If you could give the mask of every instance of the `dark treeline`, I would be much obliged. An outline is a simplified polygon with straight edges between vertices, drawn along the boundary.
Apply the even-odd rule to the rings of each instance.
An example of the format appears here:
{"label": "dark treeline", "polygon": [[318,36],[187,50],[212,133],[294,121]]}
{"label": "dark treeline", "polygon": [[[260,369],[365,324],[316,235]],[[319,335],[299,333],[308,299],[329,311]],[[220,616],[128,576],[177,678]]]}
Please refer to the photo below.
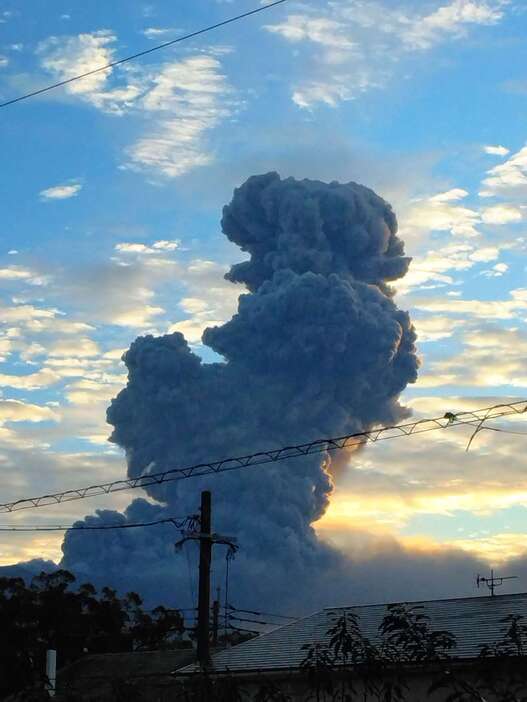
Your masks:
{"label": "dark treeline", "polygon": [[[481,646],[478,658],[467,666],[456,658],[457,640],[451,632],[434,630],[419,606],[391,605],[387,609],[374,641],[362,634],[359,618],[353,612],[329,613],[330,623],[324,639],[303,646],[304,656],[299,672],[286,675],[279,679],[260,678],[249,683],[231,674],[212,675],[204,672],[185,680],[150,679],[136,680],[112,678],[111,692],[97,696],[99,702],[150,702],[154,700],[184,702],[412,702],[417,699],[414,684],[418,675],[427,677],[418,698],[454,702],[527,702],[527,626],[520,615],[511,615],[502,619],[503,631],[497,632],[495,644]],[[159,607],[151,612],[144,611],[140,597],[133,592],[119,598],[114,590],[104,587],[99,594],[90,583],[73,588],[75,578],[70,572],[61,570],[50,574],[41,573],[27,585],[19,578],[0,578],[0,700],[17,691],[16,701],[35,702],[48,699],[45,689],[44,663],[46,649],[55,647],[60,653],[61,667],[76,660],[86,653],[119,652],[176,648],[183,645],[184,619],[180,612]],[[59,702],[82,702],[90,692],[82,680],[74,688],[60,691]]]}
{"label": "dark treeline", "polygon": [[140,596],[132,591],[120,599],[115,591],[105,586],[99,594],[92,584],[86,583],[74,588],[75,578],[69,571],[59,570],[49,574],[43,573],[33,578],[29,586],[20,578],[0,578],[0,699],[23,688],[44,685],[46,650],[51,648],[59,651],[61,667],[74,661],[86,653],[100,653],[158,649],[174,646],[185,630],[183,616],[179,611],[165,608],[161,606],[152,611],[144,611]]}

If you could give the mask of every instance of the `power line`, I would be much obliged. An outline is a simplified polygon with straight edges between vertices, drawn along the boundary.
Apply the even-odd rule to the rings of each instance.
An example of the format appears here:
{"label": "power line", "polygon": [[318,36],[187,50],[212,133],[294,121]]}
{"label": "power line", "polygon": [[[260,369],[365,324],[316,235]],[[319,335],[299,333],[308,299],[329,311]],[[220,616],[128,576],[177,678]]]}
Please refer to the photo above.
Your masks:
{"label": "power line", "polygon": [[275,1],[265,5],[187,34],[155,46],[150,48],[100,66],[96,68],[25,94],[9,100],[0,104],[0,109],[41,94],[93,75],[102,72],[181,42],[190,39],[248,17],[276,6],[284,3],[288,0],[275,0]]}
{"label": "power line", "polygon": [[[467,445],[465,450],[468,452],[470,448],[472,443],[478,434],[480,432],[487,429],[497,431],[501,431],[509,433],[508,431],[497,428],[489,427],[487,423],[490,420],[496,418],[495,416],[490,416],[488,411],[482,414],[479,419],[475,424],[476,428],[470,437]],[[510,431],[510,433],[518,433]]]}
{"label": "power line", "polygon": [[242,618],[231,615],[228,616],[229,621],[234,621],[243,623],[247,623],[256,624],[264,626],[278,626],[277,624],[259,620]]}
{"label": "power line", "polygon": [[237,608],[229,604],[228,609],[237,613],[248,614],[258,616],[266,616],[275,618],[279,618],[289,620],[295,620],[299,618],[297,617],[280,614],[265,612],[250,610],[243,609]]}
{"label": "power line", "polygon": [[527,413],[527,400],[520,400],[510,403],[504,403],[470,411],[454,413],[447,411],[443,417],[417,420],[413,422],[385,427],[338,437],[319,439],[309,442],[251,454],[243,456],[232,457],[182,468],[176,468],[157,473],[147,473],[138,477],[121,480],[34,497],[24,498],[14,501],[0,504],[0,513],[7,513],[88,498],[124,490],[162,485],[172,481],[213,474],[281,461],[288,459],[349,448],[365,444],[458,426],[468,425],[480,427],[484,422],[504,416]]}
{"label": "power line", "polygon": [[0,525],[0,532],[40,532],[80,530],[81,531],[130,529],[131,528],[147,527],[164,524],[171,524],[178,529],[181,529],[189,524],[190,521],[196,522],[196,516],[181,518],[169,518],[148,522],[120,524],[102,525],[72,525],[68,526],[56,525],[47,525],[43,526],[35,525],[26,525],[16,526]]}
{"label": "power line", "polygon": [[154,613],[157,611],[165,613],[173,613],[188,612],[192,612],[197,611],[197,607],[184,607],[180,608],[176,607],[167,607],[160,605],[153,609],[142,609],[143,612],[148,613]]}

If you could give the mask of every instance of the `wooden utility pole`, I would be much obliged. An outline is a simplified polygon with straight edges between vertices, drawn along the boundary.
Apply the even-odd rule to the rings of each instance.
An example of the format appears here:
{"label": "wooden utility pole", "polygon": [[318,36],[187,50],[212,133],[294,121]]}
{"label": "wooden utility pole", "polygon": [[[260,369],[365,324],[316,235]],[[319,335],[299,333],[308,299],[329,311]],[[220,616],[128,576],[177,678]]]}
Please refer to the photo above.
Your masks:
{"label": "wooden utility pole", "polygon": [[202,491],[201,496],[201,519],[199,574],[198,618],[197,635],[197,656],[199,664],[203,667],[207,666],[210,658],[209,647],[209,622],[210,600],[210,576],[212,545],[211,520],[211,491]]}
{"label": "wooden utility pole", "polygon": [[[201,496],[200,532],[193,530],[182,532],[183,536],[175,545],[178,551],[187,540],[199,540],[200,548],[199,572],[198,616],[197,631],[197,661],[202,668],[208,667],[210,660],[210,580],[212,548],[214,544],[222,544],[228,547],[230,553],[237,551],[236,539],[212,533],[211,500],[211,491],[202,491]],[[217,620],[219,616],[219,601],[214,603],[217,607],[217,613],[215,610],[214,628],[217,641]]]}

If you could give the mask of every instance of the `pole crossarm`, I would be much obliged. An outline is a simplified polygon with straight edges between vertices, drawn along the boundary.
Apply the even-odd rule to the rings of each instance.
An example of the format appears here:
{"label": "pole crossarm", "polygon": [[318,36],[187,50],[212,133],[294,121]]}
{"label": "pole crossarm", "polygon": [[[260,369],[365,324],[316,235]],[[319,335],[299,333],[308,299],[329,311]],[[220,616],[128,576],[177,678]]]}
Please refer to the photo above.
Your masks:
{"label": "pole crossarm", "polygon": [[195,530],[186,530],[188,531],[181,530],[182,538],[174,544],[176,549],[177,550],[181,549],[185,542],[192,540],[197,541],[205,540],[210,541],[211,544],[216,545],[226,545],[234,552],[238,551],[237,539],[234,537],[220,535],[216,533],[205,533]]}
{"label": "pole crossarm", "polygon": [[319,439],[309,442],[256,453],[178,468],[156,473],[148,472],[136,477],[34,497],[26,498],[0,504],[0,513],[5,513],[57,504],[111,493],[124,490],[162,485],[168,482],[208,475],[286,460],[288,459],[349,448],[365,444],[464,425],[476,426],[477,431],[484,427],[485,422],[507,416],[527,413],[527,400],[508,402],[470,411],[456,412],[447,412],[441,417],[421,419],[417,421],[360,432],[338,437]]}

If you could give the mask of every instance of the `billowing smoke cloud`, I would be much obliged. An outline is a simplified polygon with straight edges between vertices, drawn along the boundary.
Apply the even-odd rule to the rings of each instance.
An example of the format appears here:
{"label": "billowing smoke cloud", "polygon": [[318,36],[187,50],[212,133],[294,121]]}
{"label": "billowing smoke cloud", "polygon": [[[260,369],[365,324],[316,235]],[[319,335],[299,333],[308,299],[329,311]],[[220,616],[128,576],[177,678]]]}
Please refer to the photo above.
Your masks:
{"label": "billowing smoke cloud", "polygon": [[[111,439],[126,450],[129,476],[231,456],[332,435],[343,434],[401,420],[406,414],[397,401],[400,392],[416,378],[415,335],[407,314],[395,307],[389,282],[404,276],[409,266],[390,205],[362,185],[284,179],[273,173],[251,177],[235,192],[232,202],[223,209],[222,231],[250,257],[232,267],[226,278],[250,291],[240,296],[238,313],[226,324],[205,330],[202,341],[224,360],[204,364],[179,333],[137,338],[124,357],[129,373],[128,385],[109,406],[108,421],[115,427]],[[333,487],[325,456],[320,455],[147,489],[155,504],[135,499],[123,516],[127,521],[195,512],[201,488],[212,489],[215,530],[238,537],[241,548],[232,570],[231,601],[247,604],[278,602],[297,610],[351,598],[357,587],[346,557],[318,539],[311,525],[324,514]],[[175,555],[171,545],[178,535],[166,527],[100,533],[92,539],[71,531],[65,539],[63,566],[127,589],[134,588],[158,600],[189,601],[185,560]],[[217,577],[223,568],[218,548],[215,564]],[[93,519],[109,520],[113,516],[105,511]]]}

